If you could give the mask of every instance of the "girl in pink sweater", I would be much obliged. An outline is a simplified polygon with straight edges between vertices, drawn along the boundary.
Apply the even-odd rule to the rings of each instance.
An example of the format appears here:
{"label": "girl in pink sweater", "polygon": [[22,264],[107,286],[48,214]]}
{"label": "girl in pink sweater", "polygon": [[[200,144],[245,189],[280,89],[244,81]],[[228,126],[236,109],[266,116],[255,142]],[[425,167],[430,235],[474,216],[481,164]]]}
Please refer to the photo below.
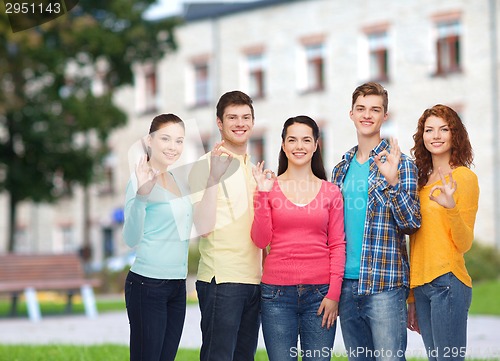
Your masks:
{"label": "girl in pink sweater", "polygon": [[[278,176],[268,169],[263,170],[263,161],[252,170],[258,187],[254,200],[255,214],[251,233],[254,243],[261,248],[269,247],[269,253],[265,260],[261,288],[262,328],[267,351],[270,361],[297,360],[299,355],[309,360],[330,360],[334,341],[339,298],[345,263],[345,245],[342,195],[337,186],[327,181],[318,142],[319,128],[314,120],[306,116],[298,116],[286,120],[282,133],[282,145],[279,157]],[[301,342],[300,350],[297,346],[299,334]]]}

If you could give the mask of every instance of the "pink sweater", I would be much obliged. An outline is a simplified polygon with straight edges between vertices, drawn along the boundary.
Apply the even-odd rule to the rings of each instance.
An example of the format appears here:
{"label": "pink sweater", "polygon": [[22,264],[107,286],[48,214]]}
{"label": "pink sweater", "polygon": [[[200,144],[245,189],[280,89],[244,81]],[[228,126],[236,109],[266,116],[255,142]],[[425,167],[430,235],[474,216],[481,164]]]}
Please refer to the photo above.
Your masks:
{"label": "pink sweater", "polygon": [[270,251],[265,260],[262,281],[263,283],[275,285],[322,284],[329,284],[329,290],[326,297],[339,302],[342,281],[345,265],[345,243],[342,194],[337,186],[324,180],[319,192],[315,198],[308,204],[304,206],[297,206],[286,198],[276,181],[271,192],[256,192],[254,199],[255,214],[251,232],[252,240],[258,247],[264,248],[270,244]]}

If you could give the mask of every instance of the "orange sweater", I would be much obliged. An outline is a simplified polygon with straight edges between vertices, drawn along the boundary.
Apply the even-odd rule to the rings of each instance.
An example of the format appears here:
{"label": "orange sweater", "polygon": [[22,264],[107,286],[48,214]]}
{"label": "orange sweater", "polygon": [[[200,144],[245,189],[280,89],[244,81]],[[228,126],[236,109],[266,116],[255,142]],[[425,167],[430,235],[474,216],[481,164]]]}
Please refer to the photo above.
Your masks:
{"label": "orange sweater", "polygon": [[[452,171],[453,178],[457,183],[457,189],[454,195],[456,206],[452,209],[447,209],[429,199],[430,190],[434,185],[442,183],[440,181],[424,186],[419,192],[422,220],[420,229],[410,237],[410,289],[427,283],[444,274],[451,272],[462,282],[472,288],[472,282],[465,265],[464,254],[470,249],[474,236],[474,227],[476,215],[478,208],[479,189],[477,177],[474,172],[465,167],[458,167]],[[413,302],[411,297],[408,302]]]}

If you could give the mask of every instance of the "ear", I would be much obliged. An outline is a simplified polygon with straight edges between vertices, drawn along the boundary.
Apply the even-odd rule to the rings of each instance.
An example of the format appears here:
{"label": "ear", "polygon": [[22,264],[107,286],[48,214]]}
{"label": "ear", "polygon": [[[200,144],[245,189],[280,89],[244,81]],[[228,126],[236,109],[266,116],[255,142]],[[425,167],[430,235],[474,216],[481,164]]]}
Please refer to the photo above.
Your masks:
{"label": "ear", "polygon": [[151,143],[152,139],[151,134],[148,134],[146,138],[146,143],[148,147],[151,147]]}
{"label": "ear", "polygon": [[218,129],[221,130],[222,130],[223,123],[222,121],[218,116],[216,120],[216,121]]}
{"label": "ear", "polygon": [[383,123],[385,123],[386,122],[389,116],[389,114],[387,113],[384,114]]}

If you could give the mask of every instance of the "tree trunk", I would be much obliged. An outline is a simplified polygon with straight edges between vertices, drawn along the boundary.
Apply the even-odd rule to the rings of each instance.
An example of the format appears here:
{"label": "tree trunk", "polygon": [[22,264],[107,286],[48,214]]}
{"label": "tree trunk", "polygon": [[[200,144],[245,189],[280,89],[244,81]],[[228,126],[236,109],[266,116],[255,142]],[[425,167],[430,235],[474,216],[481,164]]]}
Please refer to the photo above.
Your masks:
{"label": "tree trunk", "polygon": [[15,249],[15,239],[16,225],[17,203],[18,203],[16,199],[10,193],[9,202],[9,211],[8,234],[8,247],[7,252],[9,253],[13,253]]}

